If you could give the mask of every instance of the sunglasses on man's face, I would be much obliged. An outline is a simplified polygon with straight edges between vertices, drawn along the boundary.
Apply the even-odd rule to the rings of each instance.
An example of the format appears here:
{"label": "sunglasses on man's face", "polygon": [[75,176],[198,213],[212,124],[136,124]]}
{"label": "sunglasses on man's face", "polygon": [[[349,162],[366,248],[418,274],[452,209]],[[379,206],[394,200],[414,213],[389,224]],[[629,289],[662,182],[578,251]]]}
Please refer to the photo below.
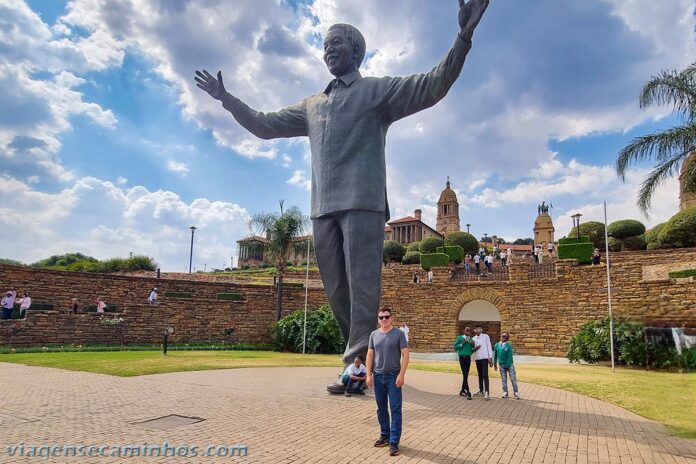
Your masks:
{"label": "sunglasses on man's face", "polygon": [[391,318],[391,315],[386,315],[384,316],[378,316],[378,319],[381,320],[387,320]]}

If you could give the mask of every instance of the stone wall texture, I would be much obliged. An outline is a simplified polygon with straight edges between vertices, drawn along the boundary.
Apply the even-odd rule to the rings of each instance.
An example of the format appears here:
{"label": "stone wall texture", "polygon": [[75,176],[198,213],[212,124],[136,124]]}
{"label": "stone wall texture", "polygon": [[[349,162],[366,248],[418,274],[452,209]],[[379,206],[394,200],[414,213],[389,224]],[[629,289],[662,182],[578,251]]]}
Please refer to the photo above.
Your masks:
{"label": "stone wall texture", "polygon": [[[100,325],[96,314],[67,314],[71,298],[77,297],[81,306],[92,305],[98,296],[121,309],[119,316],[124,318],[123,330],[126,343],[157,343],[161,341],[162,330],[171,324],[176,330],[171,342],[220,341],[226,339],[222,328],[229,323],[236,323],[235,341],[261,343],[269,341],[275,317],[276,289],[271,286],[240,283],[109,275],[46,270],[12,266],[0,266],[0,289],[15,287],[18,291],[29,290],[35,303],[54,303],[55,311],[31,311],[25,330],[15,335],[13,343],[18,346],[58,344],[118,343],[118,336],[113,328]],[[565,356],[569,341],[583,323],[608,316],[606,266],[577,266],[574,260],[560,260],[555,263],[555,276],[534,277],[528,262],[512,263],[507,280],[476,281],[449,281],[447,268],[435,269],[433,284],[410,282],[414,267],[395,265],[383,269],[382,304],[393,309],[397,322],[405,322],[410,328],[410,343],[415,351],[452,351],[452,342],[463,326],[459,318],[462,307],[470,301],[485,300],[496,306],[500,314],[500,330],[509,332],[517,353],[530,355]],[[661,273],[684,267],[683,263],[696,262],[696,248],[667,251],[612,253],[612,305],[615,316],[647,323],[678,325],[696,325],[696,287],[693,279],[644,278],[643,265],[660,265]],[[301,288],[285,288],[283,298],[284,313],[303,308],[305,291]],[[321,288],[309,288],[309,308],[317,307],[327,301]],[[243,296],[243,301],[217,301],[216,294],[224,292],[240,292]],[[0,343],[6,343],[14,321],[0,321]],[[153,307],[144,303],[153,286],[160,289],[160,302]],[[174,299],[163,296],[168,291],[192,292],[193,299]]]}

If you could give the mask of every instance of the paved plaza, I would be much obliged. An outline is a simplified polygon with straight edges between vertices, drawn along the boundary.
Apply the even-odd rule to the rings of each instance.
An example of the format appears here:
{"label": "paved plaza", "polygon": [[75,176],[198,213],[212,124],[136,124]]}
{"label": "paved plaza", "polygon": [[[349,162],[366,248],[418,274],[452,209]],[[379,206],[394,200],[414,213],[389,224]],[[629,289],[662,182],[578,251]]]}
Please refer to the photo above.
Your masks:
{"label": "paved plaza", "polygon": [[[325,390],[326,381],[339,373],[334,368],[286,368],[238,369],[164,374],[129,378],[0,363],[0,426],[2,430],[0,462],[149,462],[350,463],[414,462],[425,463],[679,463],[696,462],[696,441],[671,437],[661,425],[604,402],[552,388],[521,384],[522,401],[500,399],[500,384],[492,378],[492,401],[475,398],[472,402],[457,396],[460,376],[409,370],[404,395],[404,428],[400,457],[390,458],[387,450],[371,446],[378,434],[374,399],[369,391],[366,396],[329,396]],[[100,446],[149,445],[166,443],[171,446],[196,445],[199,454],[196,458],[150,457],[53,457],[49,459],[8,456],[7,447],[24,443],[26,451],[30,445],[93,445]],[[200,457],[209,445],[247,445],[247,457]],[[184,426],[166,422],[144,424],[149,420],[174,414],[204,420]]]}

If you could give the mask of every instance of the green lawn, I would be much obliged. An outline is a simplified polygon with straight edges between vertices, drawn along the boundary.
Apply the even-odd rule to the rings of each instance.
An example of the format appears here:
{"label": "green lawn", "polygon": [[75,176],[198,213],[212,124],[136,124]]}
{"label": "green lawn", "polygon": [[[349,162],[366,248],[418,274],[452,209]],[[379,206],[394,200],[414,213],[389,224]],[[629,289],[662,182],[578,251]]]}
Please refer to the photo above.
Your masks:
{"label": "green lawn", "polygon": [[[677,435],[696,439],[696,373],[684,374],[627,369],[617,369],[613,375],[609,367],[567,364],[559,365],[520,364],[517,369],[519,381],[550,386],[594,397],[621,406],[639,415],[667,424]],[[121,376],[132,376],[181,371],[254,367],[335,367],[340,368],[342,364],[338,355],[304,355],[263,351],[182,351],[172,352],[165,358],[160,352],[148,351],[90,352],[22,353],[0,355],[0,362],[9,362]],[[412,362],[410,368],[438,372],[460,373],[458,363],[442,362]]]}

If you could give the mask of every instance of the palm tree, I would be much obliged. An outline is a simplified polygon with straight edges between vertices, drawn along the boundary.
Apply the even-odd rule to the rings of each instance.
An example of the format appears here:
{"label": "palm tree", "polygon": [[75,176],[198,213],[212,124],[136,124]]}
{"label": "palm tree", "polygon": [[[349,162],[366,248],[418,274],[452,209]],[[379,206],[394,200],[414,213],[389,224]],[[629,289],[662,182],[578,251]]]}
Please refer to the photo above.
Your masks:
{"label": "palm tree", "polygon": [[[635,138],[619,153],[616,163],[616,170],[620,179],[625,180],[625,175],[630,166],[648,159],[654,159],[658,164],[644,181],[641,187],[637,203],[644,213],[648,212],[653,194],[663,181],[677,173],[689,156],[696,151],[696,62],[681,71],[663,71],[644,85],[640,97],[640,107],[643,109],[654,104],[661,105],[669,104],[673,106],[673,111],[684,120],[682,125],[652,134]],[[696,191],[696,162],[689,161],[682,170],[681,185],[681,195]]]}
{"label": "palm tree", "polygon": [[249,224],[250,229],[267,239],[265,243],[251,242],[262,248],[264,259],[268,259],[277,268],[277,284],[278,288],[276,306],[276,319],[280,320],[282,308],[282,295],[283,277],[288,267],[289,259],[292,255],[302,255],[308,246],[306,240],[301,240],[308,222],[307,216],[303,215],[299,208],[294,206],[286,211],[283,210],[283,201],[280,201],[280,214],[265,212],[254,214]]}

